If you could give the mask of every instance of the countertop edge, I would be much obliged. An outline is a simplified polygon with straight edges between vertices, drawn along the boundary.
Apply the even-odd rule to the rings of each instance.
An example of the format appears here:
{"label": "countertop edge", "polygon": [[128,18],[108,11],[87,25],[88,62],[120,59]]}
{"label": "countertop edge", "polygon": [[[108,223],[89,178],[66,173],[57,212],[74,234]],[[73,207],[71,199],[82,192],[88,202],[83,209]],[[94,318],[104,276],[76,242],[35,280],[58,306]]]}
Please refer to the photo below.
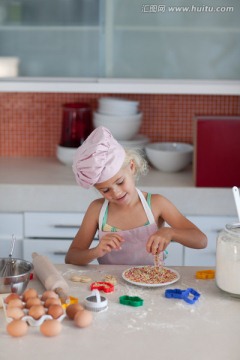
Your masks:
{"label": "countertop edge", "polygon": [[[85,212],[90,203],[95,199],[100,197],[99,192],[94,188],[88,190],[84,189],[77,185],[71,167],[63,165],[55,158],[0,158],[0,212],[24,212],[28,211],[57,212]],[[236,210],[231,188],[203,188],[194,186],[193,170],[190,166],[183,171],[176,173],[164,173],[150,168],[147,176],[142,176],[136,186],[144,191],[161,194],[170,200],[184,215],[210,215],[215,216],[219,215],[230,216],[236,215]]]}
{"label": "countertop edge", "polygon": [[[0,212],[25,212],[29,211],[54,212],[85,212],[90,203],[99,196],[98,192],[94,189],[88,190],[87,191],[77,186],[65,185],[36,185],[0,184]],[[181,212],[186,215],[235,216],[236,212],[233,196],[230,188],[205,188],[183,187],[167,187],[145,186],[138,186],[141,190],[153,193],[160,193],[174,203]]]}

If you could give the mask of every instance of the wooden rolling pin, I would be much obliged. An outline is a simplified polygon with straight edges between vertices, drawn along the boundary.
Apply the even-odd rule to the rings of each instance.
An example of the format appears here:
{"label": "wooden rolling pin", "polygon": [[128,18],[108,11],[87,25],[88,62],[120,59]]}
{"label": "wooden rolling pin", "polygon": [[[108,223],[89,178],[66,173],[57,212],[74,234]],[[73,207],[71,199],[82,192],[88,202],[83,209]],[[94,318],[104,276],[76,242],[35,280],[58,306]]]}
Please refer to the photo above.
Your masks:
{"label": "wooden rolling pin", "polygon": [[67,283],[60,273],[59,273],[55,267],[50,261],[47,256],[39,255],[38,253],[34,252],[32,255],[34,271],[38,278],[46,289],[47,290],[53,290],[58,294],[60,298],[62,303],[69,303],[69,287]]}

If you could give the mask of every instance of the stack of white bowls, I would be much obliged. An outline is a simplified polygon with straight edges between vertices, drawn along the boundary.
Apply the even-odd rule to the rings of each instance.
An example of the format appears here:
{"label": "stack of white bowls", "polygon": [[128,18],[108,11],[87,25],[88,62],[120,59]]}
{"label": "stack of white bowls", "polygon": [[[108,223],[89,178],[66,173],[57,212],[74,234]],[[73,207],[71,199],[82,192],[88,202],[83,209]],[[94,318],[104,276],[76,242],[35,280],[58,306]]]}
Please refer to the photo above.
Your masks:
{"label": "stack of white bowls", "polygon": [[104,97],[99,99],[99,105],[97,111],[93,115],[93,124],[96,129],[99,126],[103,126],[109,129],[113,135],[117,140],[124,141],[132,140],[137,135],[141,125],[142,119],[142,113],[138,111],[139,101],[132,101],[119,98],[108,97]]}

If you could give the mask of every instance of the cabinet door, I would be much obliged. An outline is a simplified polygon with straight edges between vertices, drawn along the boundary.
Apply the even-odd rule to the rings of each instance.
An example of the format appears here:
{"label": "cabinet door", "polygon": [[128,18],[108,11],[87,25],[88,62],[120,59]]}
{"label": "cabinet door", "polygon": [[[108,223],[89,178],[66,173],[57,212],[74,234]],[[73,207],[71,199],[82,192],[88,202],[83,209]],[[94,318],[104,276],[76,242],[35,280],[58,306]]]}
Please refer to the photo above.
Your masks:
{"label": "cabinet door", "polygon": [[[10,237],[7,239],[0,239],[0,257],[8,257],[11,249],[11,239]],[[22,259],[23,258],[22,247],[22,239],[16,239],[16,240],[13,253],[13,257]]]}
{"label": "cabinet door", "polygon": [[168,253],[167,257],[164,262],[165,265],[168,266],[182,266],[183,264],[183,246],[177,243],[173,242],[171,242],[168,247],[167,249]]}
{"label": "cabinet door", "polygon": [[[21,60],[19,66],[19,76],[28,77],[50,77],[85,78],[88,82],[95,78],[115,78],[176,79],[203,79],[234,80],[239,79],[239,60],[240,52],[239,31],[239,0],[231,0],[229,7],[226,0],[221,6],[215,6],[219,1],[209,0],[206,7],[202,1],[197,5],[191,0],[168,2],[155,4],[150,0],[143,1],[135,0],[108,0],[104,1],[94,0],[10,0],[1,0],[0,29],[1,48],[0,53],[2,57],[17,57]],[[8,65],[5,70],[5,76],[9,75]]]}
{"label": "cabinet door", "polygon": [[24,214],[25,238],[59,238],[72,239],[76,234],[82,222],[85,213],[66,213],[58,212],[60,213],[42,212],[27,212]]}
{"label": "cabinet door", "polygon": [[0,216],[0,257],[8,257],[11,249],[12,234],[16,235],[16,240],[13,255],[13,257],[20,258],[22,258],[22,250],[23,228],[23,214],[19,213],[1,213]]}
{"label": "cabinet door", "polygon": [[[68,240],[64,239],[60,240],[50,239],[23,239],[23,257],[25,260],[32,261],[32,253],[35,252],[39,253],[39,254],[47,256],[54,264],[63,264],[65,261],[65,256],[72,241],[73,240]],[[91,247],[97,246],[97,241],[94,240],[91,245]],[[97,259],[92,263],[98,264]]]}
{"label": "cabinet door", "polygon": [[[39,1],[33,0],[18,0],[16,1],[5,0],[0,1],[1,9],[0,20],[1,56],[14,57],[21,59],[18,69],[19,76],[28,76],[33,77],[37,76],[50,77],[94,77],[103,75],[100,73],[102,61],[103,46],[102,5],[98,0],[52,0],[54,1],[44,0]],[[1,69],[5,76],[9,75],[8,63],[8,67]]]}
{"label": "cabinet door", "polygon": [[23,237],[23,214],[19,213],[1,213],[0,216],[0,239],[11,239],[13,234],[15,235],[17,239],[22,239]]}
{"label": "cabinet door", "polygon": [[[231,2],[231,7],[217,7],[214,0],[209,1],[207,11],[205,6],[196,6],[191,0],[179,1],[163,4],[155,4],[149,1],[141,2],[137,0],[117,0],[109,9],[106,19],[106,30],[112,29],[112,36],[106,35],[106,77],[118,78],[189,79],[239,79],[239,55],[240,51],[239,32],[239,12],[238,1]],[[219,10],[219,16],[215,15]]]}
{"label": "cabinet door", "polygon": [[235,222],[236,218],[225,216],[188,216],[188,219],[200,228],[200,230],[204,232],[208,238],[208,246],[204,249],[192,249],[185,247],[184,252],[184,265],[189,266],[215,266],[216,250],[216,242],[217,236],[220,230],[222,230],[227,223]]}

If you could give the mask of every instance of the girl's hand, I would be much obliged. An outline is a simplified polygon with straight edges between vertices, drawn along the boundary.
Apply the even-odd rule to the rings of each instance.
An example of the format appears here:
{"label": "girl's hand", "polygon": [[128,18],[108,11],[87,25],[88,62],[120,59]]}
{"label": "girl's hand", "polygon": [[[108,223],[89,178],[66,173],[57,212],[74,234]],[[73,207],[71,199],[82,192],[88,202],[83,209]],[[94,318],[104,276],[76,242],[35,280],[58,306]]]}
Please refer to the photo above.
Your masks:
{"label": "girl's hand", "polygon": [[153,254],[154,255],[158,254],[165,250],[171,241],[172,239],[172,229],[168,227],[162,227],[162,228],[152,235],[150,237],[147,242],[146,247],[146,248],[148,252]]}
{"label": "girl's hand", "polygon": [[96,249],[98,253],[98,257],[102,257],[103,256],[107,253],[111,252],[113,250],[119,250],[121,249],[121,245],[124,240],[120,235],[113,232],[114,233],[109,233],[103,236],[99,242],[99,243],[96,248]]}

